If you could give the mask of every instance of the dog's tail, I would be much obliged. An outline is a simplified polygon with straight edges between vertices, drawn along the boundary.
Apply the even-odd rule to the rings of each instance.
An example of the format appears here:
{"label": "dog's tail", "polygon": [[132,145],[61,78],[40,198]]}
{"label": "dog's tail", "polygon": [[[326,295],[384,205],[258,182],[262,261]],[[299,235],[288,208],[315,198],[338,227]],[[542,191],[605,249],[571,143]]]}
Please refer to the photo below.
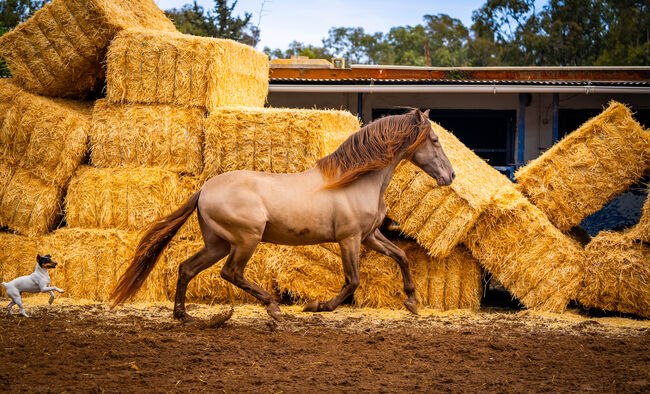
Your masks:
{"label": "dog's tail", "polygon": [[200,194],[200,190],[188,199],[180,208],[166,217],[152,224],[148,229],[140,241],[137,248],[132,262],[123,274],[109,298],[111,303],[111,309],[117,306],[136,293],[152,270],[163,250],[196,208]]}
{"label": "dog's tail", "polygon": [[2,284],[6,289],[7,283],[5,282],[1,282],[0,284]]}

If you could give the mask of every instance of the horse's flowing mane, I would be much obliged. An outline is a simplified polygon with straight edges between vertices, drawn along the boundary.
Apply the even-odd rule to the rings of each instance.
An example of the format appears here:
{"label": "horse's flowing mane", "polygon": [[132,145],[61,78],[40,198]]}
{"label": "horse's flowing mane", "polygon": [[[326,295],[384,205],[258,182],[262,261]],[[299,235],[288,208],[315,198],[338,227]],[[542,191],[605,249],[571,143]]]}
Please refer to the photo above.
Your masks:
{"label": "horse's flowing mane", "polygon": [[384,168],[396,159],[397,152],[404,150],[406,158],[410,158],[417,148],[426,140],[428,129],[421,121],[427,118],[420,118],[421,112],[414,110],[406,114],[389,116],[377,120],[363,127],[358,131],[348,137],[334,152],[318,161],[317,166],[327,180],[327,188],[334,188],[347,185],[354,181],[367,172]]}

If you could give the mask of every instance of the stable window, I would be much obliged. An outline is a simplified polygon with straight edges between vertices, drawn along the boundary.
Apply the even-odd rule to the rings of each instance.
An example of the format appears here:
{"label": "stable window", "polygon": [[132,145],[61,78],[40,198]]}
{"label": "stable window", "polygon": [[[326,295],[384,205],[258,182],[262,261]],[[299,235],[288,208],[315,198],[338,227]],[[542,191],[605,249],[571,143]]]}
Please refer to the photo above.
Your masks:
{"label": "stable window", "polygon": [[[429,118],[444,128],[452,132],[458,139],[493,166],[511,166],[514,160],[513,150],[516,127],[516,110],[452,110],[430,109]],[[398,108],[399,109],[373,109],[372,114],[373,120],[384,116],[404,113],[410,110]]]}

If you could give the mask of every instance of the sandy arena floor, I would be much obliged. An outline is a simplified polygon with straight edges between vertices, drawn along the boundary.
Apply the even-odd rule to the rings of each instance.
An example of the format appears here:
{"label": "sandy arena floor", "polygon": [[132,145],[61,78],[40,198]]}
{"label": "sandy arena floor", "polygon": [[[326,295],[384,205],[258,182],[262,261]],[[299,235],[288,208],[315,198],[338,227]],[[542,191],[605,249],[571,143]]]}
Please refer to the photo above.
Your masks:
{"label": "sandy arena floor", "polygon": [[459,311],[442,313],[424,309],[418,317],[403,311],[375,310],[344,307],[332,313],[306,314],[297,306],[283,306],[287,321],[274,324],[261,306],[234,306],[234,317],[219,327],[209,318],[228,310],[229,306],[189,305],[189,312],[200,319],[196,325],[183,326],[171,319],[171,304],[132,304],[110,312],[104,304],[58,298],[53,306],[47,306],[47,295],[26,297],[26,309],[30,319],[8,315],[4,309],[0,311],[0,391],[73,392],[164,392],[175,391],[244,392],[370,391],[374,392],[415,391],[527,391],[615,391],[638,392],[650,390],[650,321],[619,318],[589,318],[570,311],[562,315],[489,309],[476,313]]}

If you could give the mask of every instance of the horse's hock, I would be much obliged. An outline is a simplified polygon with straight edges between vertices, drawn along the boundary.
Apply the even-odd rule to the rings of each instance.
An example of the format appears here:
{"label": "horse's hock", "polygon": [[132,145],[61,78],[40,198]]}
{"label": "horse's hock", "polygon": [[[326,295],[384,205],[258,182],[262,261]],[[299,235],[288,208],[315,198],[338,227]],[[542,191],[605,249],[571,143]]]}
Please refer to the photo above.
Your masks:
{"label": "horse's hock", "polygon": [[[252,48],[233,41],[181,35],[151,0],[54,0],[27,21],[0,39],[0,53],[7,61],[14,78],[0,81],[0,223],[7,231],[0,233],[0,279],[7,280],[31,271],[35,253],[50,253],[62,265],[52,273],[52,282],[67,289],[66,296],[104,301],[130,261],[141,230],[149,223],[174,210],[209,177],[231,170],[244,169],[282,173],[307,170],[359,128],[359,120],[347,111],[263,108],[268,88],[268,57]],[[483,270],[502,281],[512,295],[529,308],[562,311],[571,299],[588,306],[649,316],[647,301],[650,268],[647,264],[648,201],[640,224],[622,234],[601,234],[584,249],[563,233],[647,172],[650,160],[650,133],[639,126],[626,106],[613,102],[609,108],[517,173],[517,187],[438,125],[432,125],[458,177],[450,187],[442,187],[409,163],[400,166],[385,195],[389,215],[412,240],[399,243],[409,257],[419,303],[438,309],[480,308]],[[338,249],[333,244],[297,247],[261,245],[248,266],[246,276],[277,297],[298,302],[329,298],[344,285]],[[402,276],[393,260],[363,249],[361,259],[361,283],[353,299],[357,306],[403,308]],[[178,264],[203,246],[195,213],[173,240],[136,299],[155,301],[173,298]],[[253,298],[219,278],[221,262],[191,281],[187,297],[194,302],[251,302]],[[106,88],[107,98],[93,102],[78,101]]]}

